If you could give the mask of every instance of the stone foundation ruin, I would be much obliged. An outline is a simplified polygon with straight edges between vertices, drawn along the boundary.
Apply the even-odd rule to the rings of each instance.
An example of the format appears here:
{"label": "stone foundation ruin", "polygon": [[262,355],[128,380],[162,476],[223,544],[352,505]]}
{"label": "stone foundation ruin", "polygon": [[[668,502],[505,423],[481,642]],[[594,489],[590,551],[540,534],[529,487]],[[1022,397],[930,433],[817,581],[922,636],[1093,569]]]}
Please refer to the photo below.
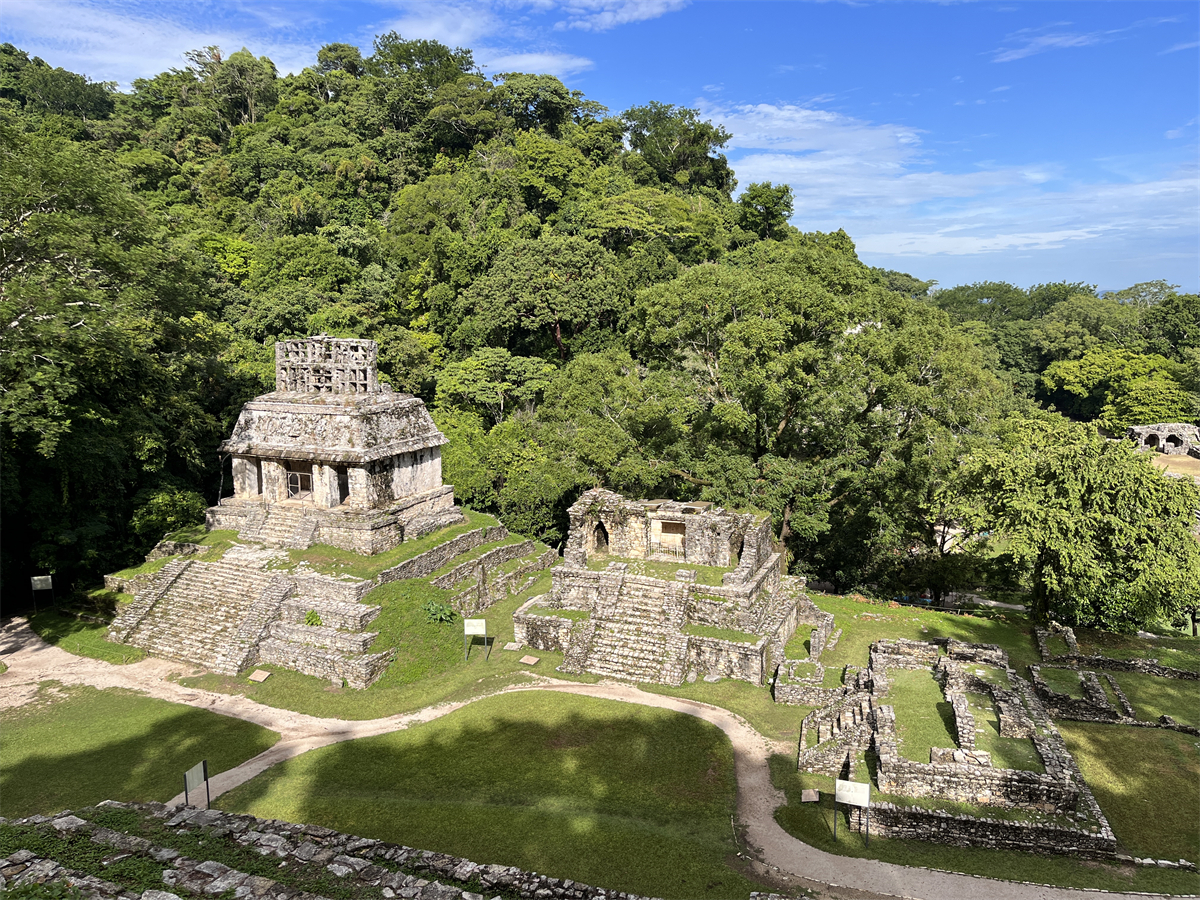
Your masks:
{"label": "stone foundation ruin", "polygon": [[1190,424],[1172,423],[1128,427],[1126,438],[1134,441],[1140,449],[1153,450],[1168,455],[1189,455],[1200,458],[1200,427]]}
{"label": "stone foundation ruin", "polygon": [[[585,492],[570,509],[570,530],[564,553],[565,565],[554,570],[552,593],[532,598],[514,614],[516,641],[530,647],[564,653],[563,672],[584,672],[639,681],[678,684],[685,679],[730,677],[760,685],[770,679],[800,618],[812,605],[803,594],[804,580],[783,576],[783,557],[775,549],[769,516],[731,512],[708,504],[653,500],[631,501],[611,491],[596,489]],[[677,567],[672,578],[635,573],[641,561]],[[691,565],[723,569],[720,585],[699,583]],[[742,633],[744,640],[703,635],[704,627]]]}
{"label": "stone foundation ruin", "polygon": [[[446,442],[419,399],[394,392],[377,380],[375,342],[320,337],[276,343],[276,390],[246,404],[223,450],[231,455],[234,493],[207,511],[207,527],[237,531],[237,542],[218,559],[202,560],[204,546],[163,542],[147,559],[171,557],[163,568],[131,580],[106,578],[108,588],[134,594],[110,625],[109,638],[231,676],[255,664],[272,663],[359,689],[377,681],[393,658],[393,651],[369,652],[377,633],[365,630],[381,609],[360,602],[378,583],[431,574],[445,560],[416,557],[371,579],[324,575],[291,563],[286,549],[302,549],[319,542],[366,555],[382,552],[414,537],[463,521],[450,485],[442,484],[440,449]],[[482,559],[441,586],[462,586],[451,601],[469,613],[485,606],[512,584],[488,577]],[[459,545],[505,539],[509,533],[500,527],[461,535]]]}
{"label": "stone foundation ruin", "polygon": [[[1009,666],[1006,653],[997,646],[944,639],[929,641],[879,640],[872,644],[867,671],[847,669],[842,687],[821,689],[822,706],[803,719],[797,761],[799,771],[848,778],[864,753],[873,754],[875,788],[883,797],[871,800],[870,830],[883,836],[919,839],[964,846],[1064,852],[1090,858],[1112,858],[1116,853],[1116,838],[1035,690]],[[908,759],[900,751],[894,707],[886,702],[890,670],[926,670],[939,681],[953,714],[956,747],[931,748],[929,763]],[[1044,772],[996,767],[990,754],[975,748],[977,727],[966,695],[987,697],[997,714],[1000,736],[1029,739],[1041,762]],[[936,809],[936,800],[971,804],[981,810],[976,816]],[[864,832],[867,820],[860,809],[850,811],[850,828]],[[1023,811],[1023,815],[988,816],[987,808]],[[922,808],[920,801],[935,801],[932,808]],[[803,702],[815,702],[811,694]]]}

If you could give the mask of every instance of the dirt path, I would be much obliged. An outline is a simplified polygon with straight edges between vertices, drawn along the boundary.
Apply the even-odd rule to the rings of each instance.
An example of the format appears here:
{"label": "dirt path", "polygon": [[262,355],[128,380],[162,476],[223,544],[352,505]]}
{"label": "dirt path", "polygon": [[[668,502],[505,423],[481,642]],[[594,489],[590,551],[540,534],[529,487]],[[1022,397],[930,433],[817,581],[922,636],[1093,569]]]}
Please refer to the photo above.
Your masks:
{"label": "dirt path", "polygon": [[[503,692],[542,690],[576,694],[672,710],[701,718],[723,730],[733,744],[738,791],[738,817],[744,825],[749,854],[759,861],[759,869],[775,881],[800,887],[830,886],[914,900],[962,900],[969,897],[1002,900],[1074,900],[1140,896],[1022,884],[838,856],[814,849],[786,833],[775,821],[774,812],[785,801],[782,793],[771,784],[767,760],[772,752],[791,752],[792,745],[768,741],[742,718],[724,709],[694,701],[644,692],[632,686],[618,683],[580,684],[547,679],[507,688]],[[124,667],[73,655],[42,642],[21,619],[12,619],[0,628],[0,657],[10,668],[0,676],[0,709],[22,705],[34,695],[40,682],[50,681],[101,688],[122,688],[249,721],[282,734],[274,747],[211,780],[213,797],[236,787],[278,763],[313,749],[350,739],[394,732],[435,719],[468,705],[473,700],[435,705],[415,712],[374,720],[352,721],[314,717],[266,706],[246,698],[188,688],[165,679],[180,670],[180,664],[152,658]],[[182,794],[171,802],[183,803]]]}

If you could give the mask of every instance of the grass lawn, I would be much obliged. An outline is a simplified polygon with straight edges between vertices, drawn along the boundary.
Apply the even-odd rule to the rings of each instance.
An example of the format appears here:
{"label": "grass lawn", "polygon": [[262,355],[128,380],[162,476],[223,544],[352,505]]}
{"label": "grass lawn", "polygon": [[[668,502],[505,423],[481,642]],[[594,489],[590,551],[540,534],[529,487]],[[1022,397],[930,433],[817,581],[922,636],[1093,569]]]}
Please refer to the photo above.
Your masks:
{"label": "grass lawn", "polygon": [[719,729],[688,715],[584,697],[527,693],[486,699],[431,723],[399,733],[338,744],[287,761],[220,798],[217,805],[228,810],[298,822],[316,823],[338,830],[462,856],[481,862],[513,865],[558,877],[659,897],[710,898],[744,897],[759,887],[730,866],[737,852],[730,825],[736,798],[732,746]]}
{"label": "grass lawn", "polygon": [[991,696],[973,693],[966,694],[976,726],[976,749],[991,753],[994,767],[1020,769],[1041,773],[1045,771],[1042,762],[1034,744],[1031,739],[1005,737],[1001,736],[998,715]]}
{"label": "grass lawn", "polygon": [[147,654],[141,648],[108,641],[106,637],[108,624],[81,619],[55,609],[47,609],[28,618],[30,628],[46,642],[76,655],[93,658],[116,664],[133,663],[145,658]]}
{"label": "grass lawn", "polygon": [[990,616],[970,616],[905,607],[893,608],[884,603],[820,594],[809,594],[818,607],[835,615],[835,628],[843,628],[843,633],[836,646],[822,655],[821,661],[825,666],[840,668],[847,664],[867,668],[870,643],[883,638],[905,638],[917,640],[931,640],[935,638],[953,638],[965,641],[997,644],[1008,653],[1011,665],[1017,669],[1040,661],[1025,615],[1016,611],[1006,610]]}
{"label": "grass lawn", "polygon": [[1200,682],[1159,677],[1136,672],[1113,672],[1113,676],[1135,709],[1139,719],[1157,720],[1163,714],[1169,715],[1182,724],[1195,726],[1200,725]]}
{"label": "grass lawn", "polygon": [[1040,671],[1041,677],[1051,689],[1069,696],[1081,699],[1085,697],[1079,672],[1071,669],[1065,669],[1042,667]]}
{"label": "grass lawn", "polygon": [[761,636],[736,630],[698,624],[688,623],[683,628],[683,632],[690,635],[719,639],[733,642],[755,644],[760,640]]}
{"label": "grass lawn", "polygon": [[724,708],[739,715],[764,736],[774,740],[793,741],[798,739],[803,718],[816,707],[775,703],[768,686],[759,686],[732,678],[710,683],[699,679],[695,682],[674,686],[647,683],[639,685],[640,689],[647,692],[693,700]]}
{"label": "grass lawn", "polygon": [[211,775],[228,769],[271,747],[279,738],[277,733],[236,719],[119,690],[98,690],[88,687],[63,688],[47,682],[32,703],[0,712],[0,814],[10,818],[94,804],[105,799],[167,801],[181,790],[183,771],[207,758]]}
{"label": "grass lawn", "polygon": [[319,572],[336,575],[348,575],[365,579],[372,579],[381,572],[462,534],[475,529],[498,525],[498,520],[485,514],[464,509],[465,522],[403,543],[391,550],[371,556],[362,556],[353,552],[325,545],[317,545],[301,550],[289,550],[289,555],[294,563],[305,562],[313,569]]}
{"label": "grass lawn", "polygon": [[669,562],[654,560],[623,558],[606,554],[592,554],[587,561],[587,568],[596,571],[602,571],[611,563],[624,563],[628,565],[628,574],[649,577],[671,581],[675,581],[678,570],[683,569],[695,571],[697,584],[721,587],[723,575],[734,570],[730,568],[698,565],[686,563],[682,560]]}
{"label": "grass lawn", "polygon": [[[1056,724],[1120,842],[1132,855],[1174,860],[1184,858],[1200,864],[1200,758],[1195,737],[1168,730],[1065,721]],[[1200,890],[1200,882],[1193,873],[1191,891]]]}
{"label": "grass lawn", "polygon": [[447,600],[454,592],[440,590],[419,579],[399,581],[378,587],[367,596],[367,602],[382,604],[383,609],[368,629],[380,632],[372,649],[377,652],[394,646],[397,658],[379,681],[363,691],[331,686],[328,681],[274,666],[261,666],[275,674],[260,685],[245,678],[210,674],[180,679],[184,685],[243,695],[265,704],[318,716],[329,716],[347,719],[369,719],[411,711],[440,702],[459,700],[490,693],[527,679],[526,672],[581,681],[598,681],[593,675],[564,676],[554,670],[562,661],[562,654],[537,650],[540,662],[531,668],[517,662],[524,653],[501,650],[514,636],[512,615],[523,602],[549,590],[552,575],[548,569],[525,591],[506,598],[474,616],[488,621],[489,638],[495,638],[490,654],[484,654],[481,638],[466,662],[463,658],[463,623],[457,616],[452,623],[430,623],[422,607],[429,600]]}
{"label": "grass lawn", "polygon": [[[1200,880],[1195,873],[1076,860],[1068,856],[1043,856],[1036,853],[952,847],[917,841],[882,839],[872,834],[870,848],[865,848],[863,835],[849,833],[845,811],[839,810],[838,840],[833,839],[833,778],[796,773],[795,758],[781,754],[771,757],[772,780],[785,794],[788,802],[776,812],[776,819],[786,831],[816,848],[848,857],[877,859],[898,864],[925,867],[1005,879],[1080,888],[1099,888],[1109,890],[1183,894],[1196,893]],[[800,803],[800,791],[807,787],[821,790],[821,803]],[[1190,818],[1193,835],[1195,831],[1194,803],[1179,811]],[[1094,727],[1123,731],[1146,731],[1150,729],[1120,729],[1103,725]]]}
{"label": "grass lawn", "polygon": [[888,671],[889,687],[885,702],[893,706],[895,713],[899,752],[904,758],[917,762],[929,763],[931,748],[957,748],[952,705],[945,699],[942,689],[929,670],[910,670],[892,669]]}
{"label": "grass lawn", "polygon": [[1156,659],[1163,665],[1193,671],[1200,671],[1200,639],[1182,636],[1147,639],[1132,635],[1113,633],[1083,627],[1075,629],[1080,654],[1099,655],[1120,659]]}

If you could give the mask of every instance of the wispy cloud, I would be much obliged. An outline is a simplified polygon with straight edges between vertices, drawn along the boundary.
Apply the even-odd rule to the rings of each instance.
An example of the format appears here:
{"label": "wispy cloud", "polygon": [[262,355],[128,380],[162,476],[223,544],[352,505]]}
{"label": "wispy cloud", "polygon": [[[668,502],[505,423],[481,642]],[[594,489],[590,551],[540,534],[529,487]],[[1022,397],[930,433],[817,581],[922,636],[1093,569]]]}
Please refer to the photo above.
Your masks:
{"label": "wispy cloud", "polygon": [[1112,39],[1108,32],[1077,33],[1065,32],[1053,32],[1042,34],[1019,34],[1014,36],[1019,46],[998,49],[993,51],[993,62],[1002,63],[1021,59],[1050,50],[1083,47],[1103,43]]}
{"label": "wispy cloud", "polygon": [[1189,49],[1192,49],[1200,47],[1200,41],[1190,41],[1173,45],[1165,50],[1161,51],[1160,55],[1163,55]]}
{"label": "wispy cloud", "polygon": [[591,69],[594,65],[593,61],[587,58],[564,53],[546,52],[535,52],[515,53],[482,48],[475,52],[476,59],[485,70],[494,73],[519,71],[528,73],[549,74],[562,77]]}
{"label": "wispy cloud", "polygon": [[624,25],[654,19],[679,10],[688,5],[688,0],[565,0],[560,7],[567,17],[554,26],[558,29],[575,29],[587,31],[605,31]]}

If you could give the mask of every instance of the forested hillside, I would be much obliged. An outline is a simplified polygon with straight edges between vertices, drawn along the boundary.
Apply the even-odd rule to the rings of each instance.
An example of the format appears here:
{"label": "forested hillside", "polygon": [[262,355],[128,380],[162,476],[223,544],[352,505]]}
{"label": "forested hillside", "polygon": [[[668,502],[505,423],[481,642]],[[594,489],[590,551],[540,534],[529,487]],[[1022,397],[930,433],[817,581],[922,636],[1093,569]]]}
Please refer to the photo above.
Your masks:
{"label": "forested hillside", "polygon": [[[914,277],[863,265],[849,236],[796,230],[790,188],[763,183],[740,186],[721,151],[730,135],[690,110],[652,101],[615,114],[545,74],[480,75],[469,51],[388,33],[368,56],[348,44],[328,44],[300,74],[280,77],[270,59],[211,47],[188,54],[186,67],[134,82],[129,94],[0,46],[0,362],[4,592],[25,597],[29,575],[49,571],[79,584],[131,562],[167,531],[196,521],[229,482],[215,451],[246,399],[272,388],[274,340],[319,333],[377,340],[381,371],[395,388],[423,397],[449,439],[445,471],[461,503],[500,515],[508,527],[557,545],[565,535],[565,507],[596,484],[638,496],[696,498],[771,512],[795,572],[882,593],[995,584],[1028,585],[1066,617],[1121,626],[1195,602],[1200,561],[1187,531],[1197,492],[1156,476],[1147,461],[1048,410],[1116,432],[1133,422],[1196,421],[1200,371],[1200,299],[1155,282],[1098,297],[1094,286],[979,284],[938,291]],[[1078,534],[1018,514],[1066,495],[1089,515],[1132,520],[1081,562]],[[1086,458],[1065,474],[1019,466],[1037,443],[1077,446]],[[1118,599],[1084,586],[1119,572],[1137,577]],[[1005,523],[1009,543],[963,541]],[[1062,486],[1093,463],[1096,480]],[[1165,588],[1190,577],[1191,595]],[[1046,496],[1022,498],[1042,478]]]}

